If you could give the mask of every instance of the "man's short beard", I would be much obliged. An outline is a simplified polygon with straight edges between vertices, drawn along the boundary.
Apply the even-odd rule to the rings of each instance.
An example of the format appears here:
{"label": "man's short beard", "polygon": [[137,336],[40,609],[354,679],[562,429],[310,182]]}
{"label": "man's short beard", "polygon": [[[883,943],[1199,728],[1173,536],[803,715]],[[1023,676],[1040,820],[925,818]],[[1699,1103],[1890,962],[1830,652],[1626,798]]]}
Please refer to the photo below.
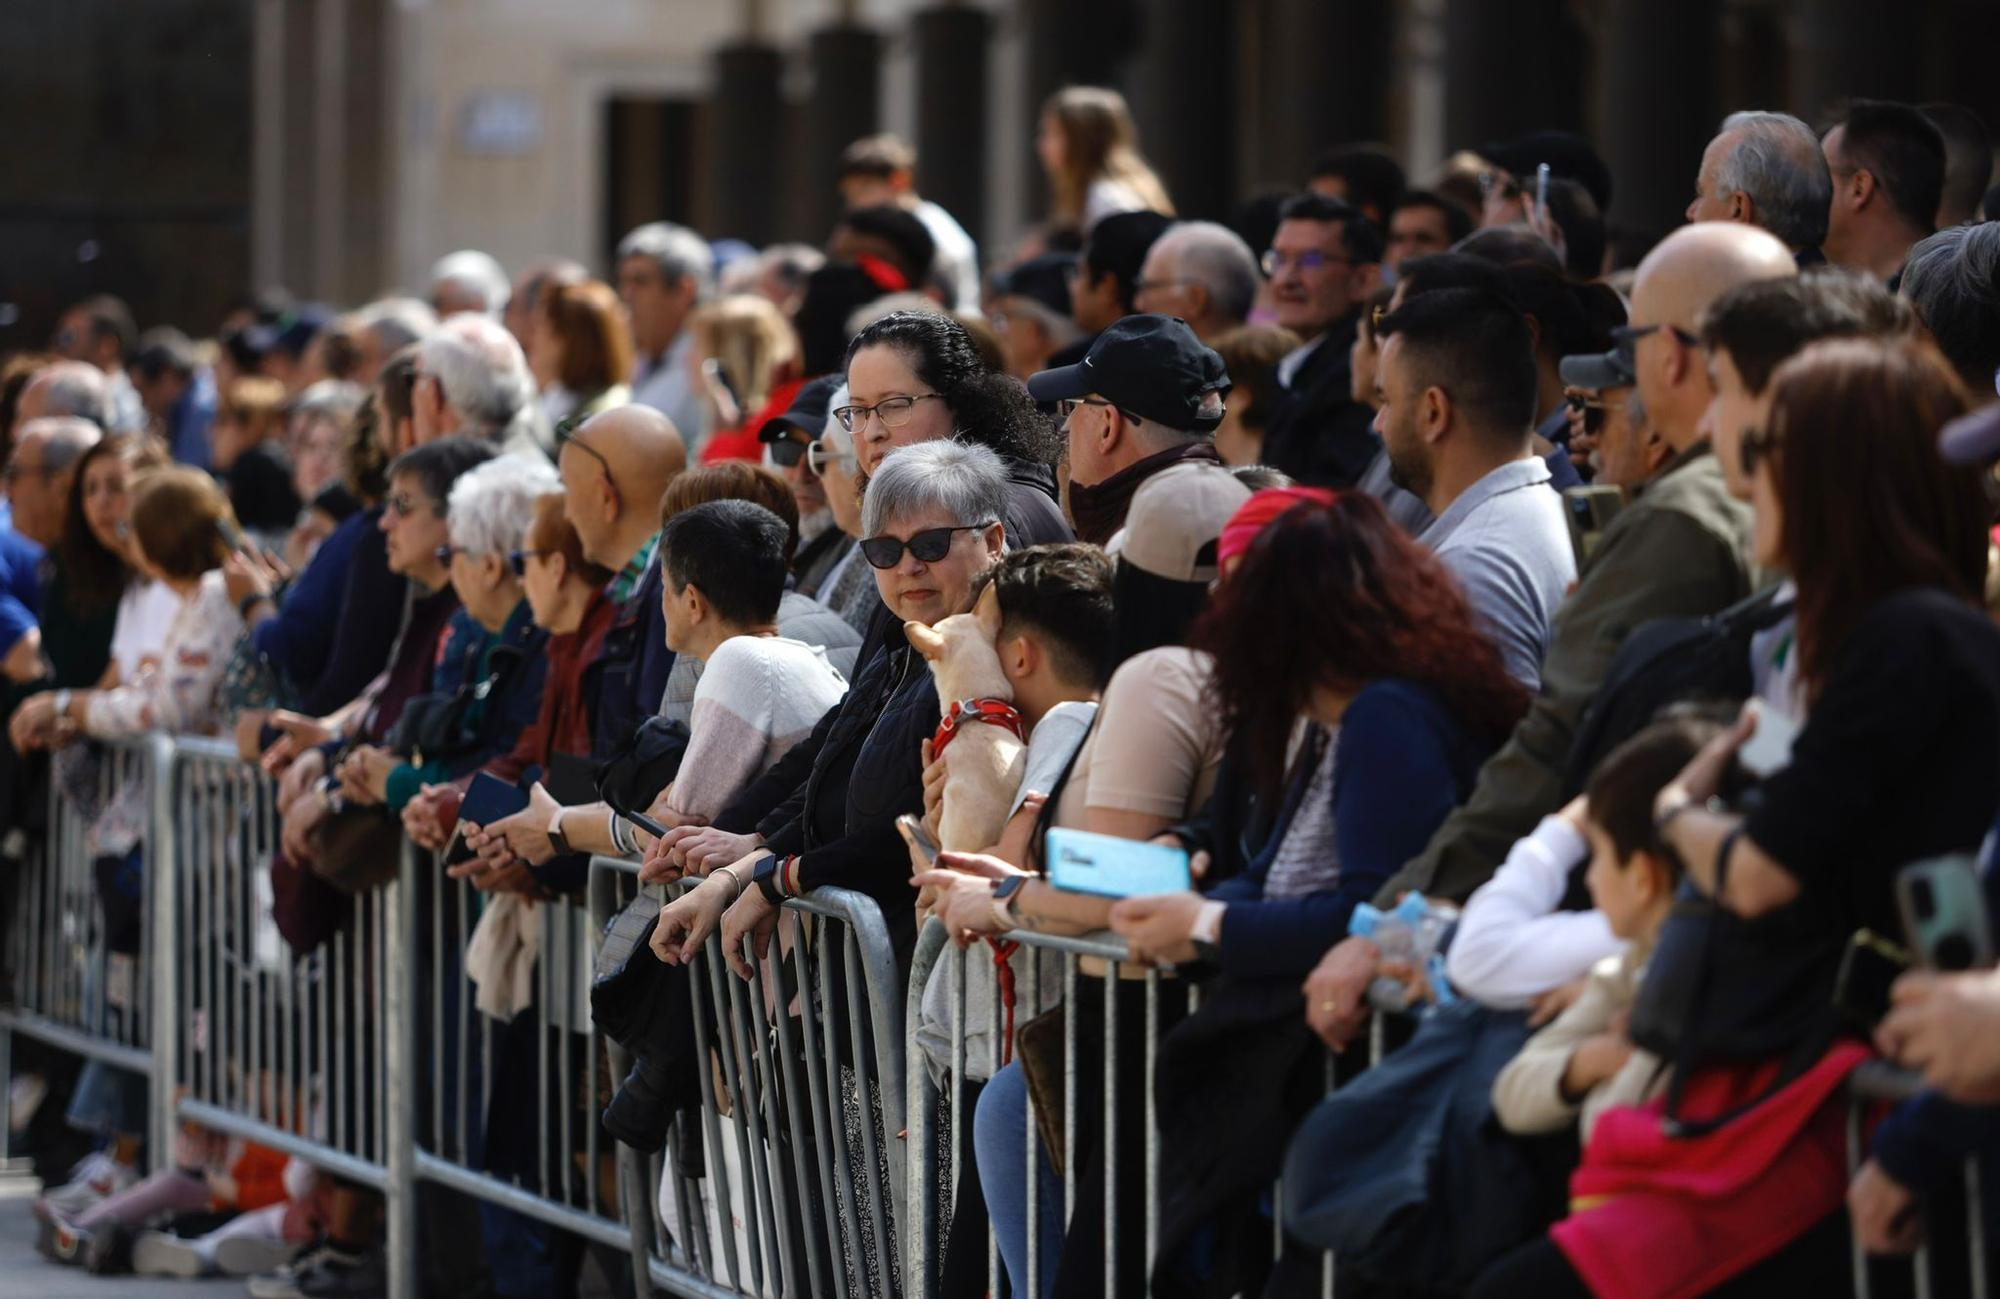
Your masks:
{"label": "man's short beard", "polygon": [[1420,450],[1407,457],[1399,457],[1394,450],[1387,450],[1389,461],[1389,478],[1393,484],[1422,500],[1427,500],[1434,478],[1431,466]]}

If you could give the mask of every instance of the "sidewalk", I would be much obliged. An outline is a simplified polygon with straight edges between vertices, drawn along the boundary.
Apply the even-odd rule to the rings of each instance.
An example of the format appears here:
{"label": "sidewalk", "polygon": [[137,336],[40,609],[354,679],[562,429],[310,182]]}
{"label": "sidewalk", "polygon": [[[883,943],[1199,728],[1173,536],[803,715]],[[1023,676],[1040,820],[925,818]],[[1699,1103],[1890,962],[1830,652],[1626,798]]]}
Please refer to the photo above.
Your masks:
{"label": "sidewalk", "polygon": [[57,1265],[34,1251],[36,1223],[28,1208],[39,1186],[31,1177],[0,1175],[0,1299],[137,1299],[159,1295],[188,1296],[242,1296],[246,1292],[240,1279],[193,1281],[131,1277],[95,1277],[77,1268]]}

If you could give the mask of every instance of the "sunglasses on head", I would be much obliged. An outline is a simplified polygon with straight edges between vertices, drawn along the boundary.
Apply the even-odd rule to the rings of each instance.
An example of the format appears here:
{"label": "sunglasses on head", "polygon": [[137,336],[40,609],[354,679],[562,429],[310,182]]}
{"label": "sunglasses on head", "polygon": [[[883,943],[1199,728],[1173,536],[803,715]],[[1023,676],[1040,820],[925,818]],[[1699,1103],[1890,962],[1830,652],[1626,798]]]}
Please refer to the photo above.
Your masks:
{"label": "sunglasses on head", "polygon": [[897,567],[906,551],[925,564],[939,562],[949,553],[955,533],[966,531],[978,531],[992,525],[990,521],[981,524],[927,529],[916,533],[906,541],[886,534],[860,541],[860,548],[864,557],[871,566],[885,570]]}

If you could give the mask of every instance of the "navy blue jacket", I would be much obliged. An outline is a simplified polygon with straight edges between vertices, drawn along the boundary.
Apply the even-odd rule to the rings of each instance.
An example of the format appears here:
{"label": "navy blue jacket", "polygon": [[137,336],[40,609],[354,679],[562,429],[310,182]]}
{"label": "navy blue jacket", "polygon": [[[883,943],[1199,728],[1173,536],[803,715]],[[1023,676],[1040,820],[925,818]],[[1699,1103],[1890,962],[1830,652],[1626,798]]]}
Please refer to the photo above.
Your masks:
{"label": "navy blue jacket", "polygon": [[401,622],[394,614],[403,607],[408,582],[388,569],[385,538],[378,527],[382,509],[378,506],[346,519],[330,534],[286,594],[277,614],[251,632],[254,645],[299,693],[301,711],[314,716],[329,714],[352,700],[386,665]]}
{"label": "navy blue jacket", "polygon": [[1220,930],[1220,965],[1236,978],[1304,976],[1345,933],[1354,904],[1367,900],[1401,865],[1420,853],[1444,818],[1468,796],[1479,770],[1498,740],[1473,736],[1430,688],[1397,678],[1371,682],[1354,696],[1342,718],[1337,737],[1332,802],[1340,872],[1333,888],[1286,899],[1264,899],[1264,885],[1270,867],[1312,781],[1315,751],[1299,762],[1275,829],[1244,873],[1215,887],[1207,897],[1227,903]]}
{"label": "navy blue jacket", "polygon": [[628,599],[620,604],[598,658],[587,668],[582,682],[587,697],[597,700],[592,720],[592,757],[605,758],[617,750],[645,719],[658,715],[676,654],[666,646],[664,616],[660,605],[663,586],[660,557],[656,554]]}

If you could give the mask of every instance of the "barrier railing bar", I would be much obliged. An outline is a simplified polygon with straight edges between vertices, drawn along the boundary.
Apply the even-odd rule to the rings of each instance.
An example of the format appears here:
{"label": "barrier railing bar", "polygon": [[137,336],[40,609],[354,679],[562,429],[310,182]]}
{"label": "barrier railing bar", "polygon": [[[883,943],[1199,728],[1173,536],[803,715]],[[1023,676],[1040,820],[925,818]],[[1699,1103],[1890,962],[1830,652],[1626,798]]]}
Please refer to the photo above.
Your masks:
{"label": "barrier railing bar", "polygon": [[114,1067],[149,1076],[154,1062],[150,1051],[109,1041],[32,1011],[16,1009],[4,1013],[8,1031],[33,1038],[59,1050],[105,1063]]}
{"label": "barrier railing bar", "polygon": [[419,1149],[414,1152],[414,1176],[501,1207],[616,1250],[628,1249],[631,1243],[628,1228],[621,1222],[589,1214],[551,1200],[525,1188]]}
{"label": "barrier railing bar", "polygon": [[312,1164],[319,1169],[383,1192],[390,1189],[390,1175],[383,1165],[357,1156],[329,1149],[323,1144],[217,1104],[184,1097],[176,1106],[179,1119],[262,1145]]}
{"label": "barrier railing bar", "polygon": [[[809,1103],[815,1116],[829,1115],[828,1100],[837,1085],[837,1074],[830,1081],[816,1040],[822,1031],[818,1022],[819,1008],[815,994],[813,975],[815,944],[809,943],[809,927],[801,924],[798,939],[792,947],[799,1007],[799,1052],[806,1076]],[[819,1212],[837,1299],[846,1299],[850,1292],[847,1270],[841,1249],[840,1206],[833,1181],[832,1139],[829,1122],[821,1121],[813,1124],[820,1199]]]}

